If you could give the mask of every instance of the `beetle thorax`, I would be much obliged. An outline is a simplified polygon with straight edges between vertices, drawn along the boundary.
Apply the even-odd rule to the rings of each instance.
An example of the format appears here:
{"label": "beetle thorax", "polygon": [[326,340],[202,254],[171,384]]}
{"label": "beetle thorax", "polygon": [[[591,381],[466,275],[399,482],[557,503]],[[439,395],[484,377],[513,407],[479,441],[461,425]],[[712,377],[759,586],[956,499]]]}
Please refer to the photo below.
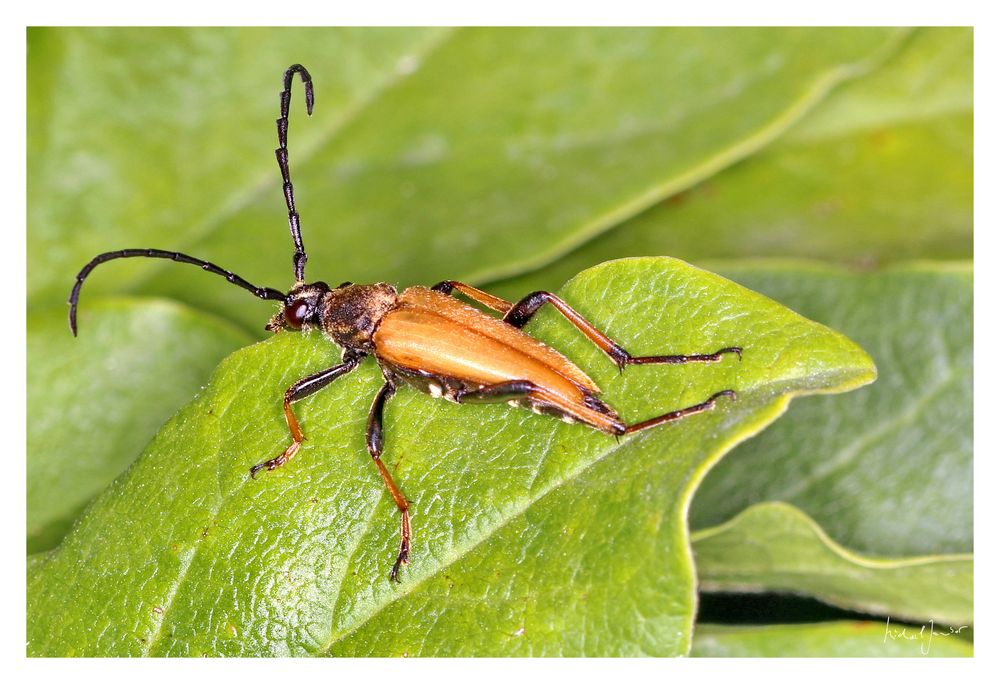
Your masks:
{"label": "beetle thorax", "polygon": [[395,306],[397,298],[397,290],[391,285],[384,283],[367,285],[348,285],[331,291],[325,295],[320,314],[320,323],[324,333],[340,345],[346,348],[373,351],[372,337],[382,317]]}

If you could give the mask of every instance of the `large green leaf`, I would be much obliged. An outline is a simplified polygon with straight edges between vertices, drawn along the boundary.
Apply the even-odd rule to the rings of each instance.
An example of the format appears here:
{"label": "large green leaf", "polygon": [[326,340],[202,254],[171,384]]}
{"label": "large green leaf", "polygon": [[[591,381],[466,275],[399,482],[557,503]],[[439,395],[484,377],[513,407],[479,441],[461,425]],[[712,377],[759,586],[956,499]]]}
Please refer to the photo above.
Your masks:
{"label": "large green leaf", "polygon": [[81,338],[71,337],[64,308],[29,312],[27,319],[28,370],[27,375],[27,544],[29,553],[52,547],[58,542],[82,508],[135,458],[163,422],[183,405],[204,382],[212,369],[233,347],[248,343],[251,338],[230,324],[171,302],[156,300],[118,300],[88,301],[81,318]]}
{"label": "large green leaf", "polygon": [[[453,31],[286,29],[60,29],[30,32],[29,165],[29,292],[34,300],[61,301],[70,276],[96,251],[135,245],[188,250],[274,287],[290,283],[290,246],[272,150],[280,71],[293,60],[307,63],[318,90],[315,121],[304,120],[300,85],[294,94],[291,157],[313,276],[332,280],[420,282],[505,275],[542,262],[758,149],[782,133],[840,82],[858,74],[897,48],[905,32],[889,29],[548,29],[462,29]],[[240,292],[160,261],[117,264],[115,276],[96,275],[92,291],[154,292],[218,311],[259,329],[259,317]]]}
{"label": "large green leaf", "polygon": [[691,534],[701,591],[779,591],[811,595],[832,604],[864,613],[890,616],[896,620],[935,620],[938,624],[969,625],[973,622],[973,564],[971,554],[932,556],[898,559],[864,557],[849,551],[830,539],[816,523],[794,507],[779,502],[754,505],[723,525]]}
{"label": "large green leaf", "polygon": [[689,648],[696,592],[684,516],[695,486],[721,454],[777,418],[793,394],[850,389],[873,379],[871,360],[849,340],[733,283],[675,260],[643,259],[608,263],[582,274],[564,289],[565,298],[634,353],[689,352],[742,343],[744,360],[694,366],[630,368],[623,374],[551,309],[539,313],[529,330],[575,359],[606,391],[606,398],[632,421],[700,401],[718,389],[734,388],[740,396],[713,411],[622,440],[501,405],[455,406],[403,389],[386,409],[387,461],[413,504],[415,533],[414,559],[397,586],[386,579],[397,539],[396,513],[363,449],[367,407],[382,378],[372,362],[297,407],[309,439],[294,462],[253,482],[247,468],[281,451],[288,439],[278,400],[284,388],[299,377],[337,361],[336,349],[318,335],[282,335],[235,353],[223,362],[203,394],[164,427],[142,457],[98,499],[57,550],[33,564],[28,589],[28,651],[33,654],[327,654],[331,655],[588,654],[682,654]]}
{"label": "large green leaf", "polygon": [[690,513],[693,528],[720,524],[755,502],[777,500],[793,503],[815,519],[830,536],[855,551],[893,557],[969,552],[973,547],[972,352],[972,264],[948,265],[912,264],[863,275],[811,264],[719,265],[731,277],[786,304],[805,315],[848,333],[871,353],[881,371],[879,382],[845,401],[823,397],[799,403],[779,425],[736,451],[707,476]]}
{"label": "large green leaf", "polygon": [[574,273],[607,259],[638,255],[666,254],[692,260],[723,257],[794,256],[857,262],[887,261],[918,257],[971,257],[972,249],[973,116],[972,111],[972,29],[935,28],[918,30],[900,52],[876,70],[839,88],[777,141],[758,154],[608,232],[540,271],[491,286],[493,290],[512,297],[531,290],[556,288]]}
{"label": "large green leaf", "polygon": [[965,631],[931,624],[913,626],[893,623],[853,622],[745,627],[698,624],[691,655],[703,657],[973,657],[973,646],[962,638]]}

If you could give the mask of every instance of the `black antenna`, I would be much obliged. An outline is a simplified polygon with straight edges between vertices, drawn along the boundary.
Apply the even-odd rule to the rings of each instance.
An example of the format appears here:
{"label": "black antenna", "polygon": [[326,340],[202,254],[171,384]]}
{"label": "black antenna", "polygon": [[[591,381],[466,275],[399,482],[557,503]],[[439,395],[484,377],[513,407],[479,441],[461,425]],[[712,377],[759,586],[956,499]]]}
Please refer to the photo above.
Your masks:
{"label": "black antenna", "polygon": [[155,249],[125,249],[100,254],[87,263],[77,276],[68,301],[70,305],[69,319],[72,335],[77,336],[77,323],[76,316],[80,291],[83,283],[92,270],[102,263],[116,259],[137,257],[169,259],[176,262],[193,264],[209,272],[225,277],[227,281],[249,291],[257,297],[266,300],[284,300],[286,295],[275,289],[255,286],[239,276],[212,263],[181,253]]}
{"label": "black antenna", "polygon": [[294,75],[299,74],[305,88],[307,114],[312,115],[314,99],[311,77],[306,69],[300,64],[292,64],[284,74],[284,88],[280,96],[280,117],[277,121],[279,147],[275,151],[283,181],[283,191],[288,211],[289,228],[294,242],[295,250],[293,257],[293,265],[296,284],[304,283],[304,268],[308,258],[303,245],[298,213],[295,208],[294,193],[289,171],[287,146],[288,118],[291,95],[291,87]]}

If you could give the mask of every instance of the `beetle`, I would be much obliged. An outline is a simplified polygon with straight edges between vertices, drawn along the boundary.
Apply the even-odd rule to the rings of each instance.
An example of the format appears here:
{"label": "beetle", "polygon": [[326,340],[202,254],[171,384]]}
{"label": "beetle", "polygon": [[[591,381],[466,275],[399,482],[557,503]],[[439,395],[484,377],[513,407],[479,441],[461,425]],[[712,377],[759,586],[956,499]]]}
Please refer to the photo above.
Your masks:
{"label": "beetle", "polygon": [[[392,285],[343,283],[334,288],[321,281],[306,283],[304,274],[307,258],[289,170],[287,140],[292,83],[297,74],[304,85],[307,114],[313,114],[314,93],[311,75],[301,64],[293,64],[284,73],[277,124],[278,144],[276,152],[294,247],[293,260],[294,284],[288,292],[253,285],[241,277],[210,262],[178,252],[156,249],[126,249],[98,254],[78,273],[68,301],[70,329],[77,336],[77,311],[81,288],[88,275],[100,264],[120,258],[156,258],[196,265],[263,299],[279,302],[279,308],[264,328],[271,332],[320,330],[330,340],[343,348],[341,363],[298,380],[284,392],[283,411],[292,442],[280,455],[251,467],[250,476],[281,467],[296,455],[306,437],[291,406],[357,368],[370,355],[378,365],[385,379],[370,408],[366,434],[367,449],[400,514],[400,546],[389,577],[398,582],[401,567],[410,561],[411,529],[408,502],[381,459],[384,444],[383,407],[402,384],[457,403],[505,402],[570,422],[578,422],[618,438],[714,408],[720,397],[736,398],[733,389],[718,391],[703,402],[628,425],[613,408],[599,398],[600,387],[563,354],[523,332],[523,327],[543,305],[550,304],[623,370],[628,365],[718,362],[728,353],[742,359],[742,347],[728,346],[707,354],[633,356],[557,296],[547,291],[536,291],[513,303],[464,283],[448,280],[429,288],[415,285],[400,292]],[[500,315],[496,317],[456,299],[457,293]]]}

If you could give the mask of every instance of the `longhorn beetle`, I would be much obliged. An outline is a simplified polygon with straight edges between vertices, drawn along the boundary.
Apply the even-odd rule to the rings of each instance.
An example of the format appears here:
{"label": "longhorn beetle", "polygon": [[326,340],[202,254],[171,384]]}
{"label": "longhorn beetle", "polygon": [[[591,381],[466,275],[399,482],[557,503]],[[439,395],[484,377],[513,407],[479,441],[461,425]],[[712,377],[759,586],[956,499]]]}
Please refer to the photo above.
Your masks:
{"label": "longhorn beetle", "polygon": [[[342,363],[297,380],[284,394],[283,409],[292,443],[279,455],[250,468],[251,478],[262,470],[274,470],[295,457],[305,437],[291,406],[357,368],[366,356],[373,356],[385,379],[374,399],[367,422],[366,446],[401,515],[401,542],[390,578],[398,582],[400,568],[409,562],[411,535],[409,504],[380,458],[383,450],[383,409],[402,382],[433,396],[459,403],[505,402],[573,422],[579,422],[617,438],[711,409],[720,397],[736,398],[733,389],[718,391],[703,402],[628,425],[613,408],[598,398],[600,388],[565,356],[522,331],[523,326],[548,302],[623,370],[626,365],[717,362],[727,353],[742,358],[742,348],[731,345],[709,354],[633,356],[552,293],[538,290],[513,303],[458,281],[443,281],[430,288],[415,285],[400,292],[390,284],[359,285],[346,282],[332,289],[324,282],[305,283],[304,270],[307,259],[290,177],[287,146],[288,118],[293,78],[298,73],[304,86],[307,112],[311,116],[315,97],[311,77],[303,65],[295,64],[285,70],[277,123],[278,145],[276,152],[294,247],[293,264],[295,283],[289,292],[254,285],[239,276],[212,263],[182,253],[155,249],[126,249],[98,254],[79,272],[69,298],[69,324],[74,337],[77,333],[77,308],[82,283],[96,266],[111,260],[136,257],[166,259],[194,265],[215,274],[263,299],[280,302],[280,308],[265,326],[268,331],[319,329],[333,342],[343,347]],[[498,319],[453,298],[456,292],[503,316]]]}

